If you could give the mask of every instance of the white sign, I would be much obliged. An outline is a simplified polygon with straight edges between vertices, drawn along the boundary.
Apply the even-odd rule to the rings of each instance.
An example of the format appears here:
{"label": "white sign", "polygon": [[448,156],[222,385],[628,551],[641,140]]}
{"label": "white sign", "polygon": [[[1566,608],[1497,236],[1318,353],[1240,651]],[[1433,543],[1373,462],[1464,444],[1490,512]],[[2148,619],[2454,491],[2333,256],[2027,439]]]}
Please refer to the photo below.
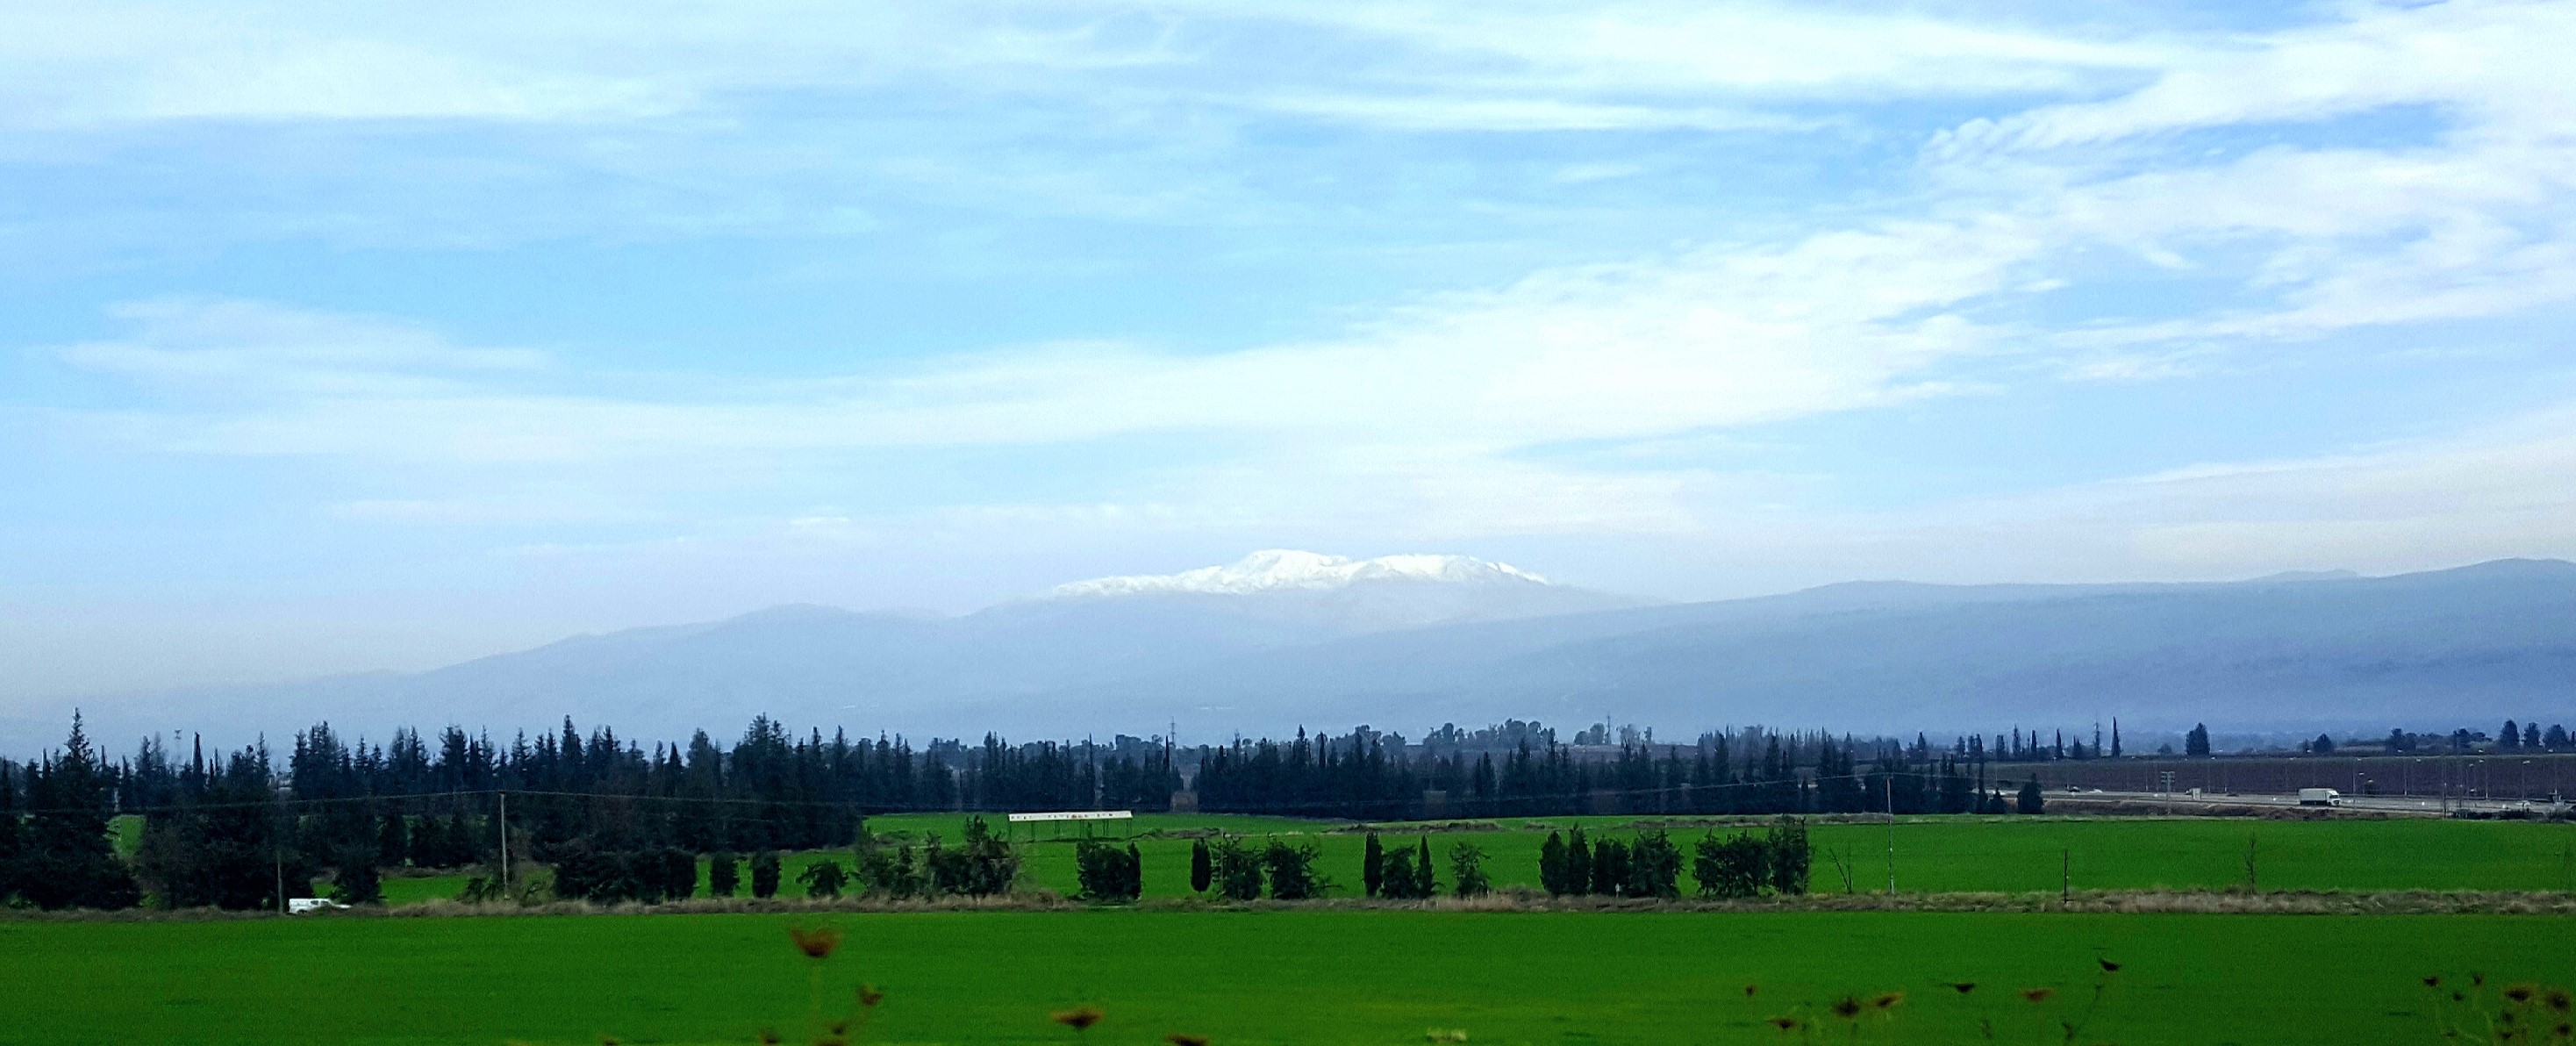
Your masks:
{"label": "white sign", "polygon": [[1134,816],[1132,811],[1118,810],[1114,811],[1080,811],[1025,813],[1012,813],[1007,815],[1008,823],[1039,822],[1086,821],[1128,820]]}

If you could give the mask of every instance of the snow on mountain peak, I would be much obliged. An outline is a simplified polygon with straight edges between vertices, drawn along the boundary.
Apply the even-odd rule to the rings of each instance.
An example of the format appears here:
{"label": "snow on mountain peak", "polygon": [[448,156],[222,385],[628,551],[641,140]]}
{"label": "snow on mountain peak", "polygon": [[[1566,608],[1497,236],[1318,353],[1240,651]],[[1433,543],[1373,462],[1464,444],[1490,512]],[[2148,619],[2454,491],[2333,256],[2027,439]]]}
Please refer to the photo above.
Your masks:
{"label": "snow on mountain peak", "polygon": [[1295,550],[1258,551],[1232,564],[1200,568],[1174,574],[1116,576],[1069,583],[1048,591],[1049,598],[1183,593],[1206,594],[1242,594],[1273,591],[1341,589],[1364,581],[1399,580],[1462,583],[1516,582],[1545,585],[1546,579],[1504,564],[1455,555],[1401,554],[1362,560]]}

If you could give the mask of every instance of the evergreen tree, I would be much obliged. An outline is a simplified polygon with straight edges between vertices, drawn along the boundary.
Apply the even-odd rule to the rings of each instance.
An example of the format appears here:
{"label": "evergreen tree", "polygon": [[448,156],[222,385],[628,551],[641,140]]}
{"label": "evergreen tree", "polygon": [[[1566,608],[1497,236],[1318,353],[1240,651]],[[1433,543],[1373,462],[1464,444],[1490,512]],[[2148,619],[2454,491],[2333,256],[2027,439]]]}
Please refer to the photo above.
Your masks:
{"label": "evergreen tree", "polygon": [[1412,896],[1428,899],[1438,892],[1432,855],[1426,836],[1421,836],[1415,870],[1417,879]]}
{"label": "evergreen tree", "polygon": [[1140,899],[1142,887],[1141,850],[1131,841],[1126,848],[1125,887],[1126,896],[1131,900]]}
{"label": "evergreen tree", "polygon": [[1190,880],[1193,892],[1204,895],[1209,889],[1213,880],[1214,867],[1210,848],[1205,838],[1194,840],[1191,859]]}
{"label": "evergreen tree", "polygon": [[1410,848],[1399,848],[1388,853],[1385,865],[1386,878],[1381,887],[1381,898],[1399,900],[1417,899],[1414,892],[1419,888],[1420,879],[1415,870],[1415,851]]}
{"label": "evergreen tree", "polygon": [[675,901],[686,900],[695,896],[698,885],[698,863],[695,853],[675,846],[664,846],[657,851],[660,874],[659,891],[664,899]]}
{"label": "evergreen tree", "polygon": [[30,767],[27,803],[33,812],[28,820],[26,854],[19,860],[19,895],[42,909],[82,908],[115,909],[134,907],[141,899],[140,889],[124,863],[115,856],[107,827],[112,814],[111,771],[102,764],[87,738],[78,713],[62,753],[38,767]]}
{"label": "evergreen tree", "polygon": [[1626,893],[1630,886],[1631,856],[1628,845],[1615,839],[1605,837],[1593,843],[1593,865],[1590,884],[1592,892],[1597,895],[1618,896]]}
{"label": "evergreen tree", "polygon": [[2016,812],[2023,814],[2041,814],[2044,809],[2044,798],[2039,781],[2034,777],[2024,783],[2018,791]]}
{"label": "evergreen tree", "polygon": [[398,812],[383,817],[380,829],[377,862],[385,866],[400,867],[407,861],[410,851],[410,835],[408,818]]}
{"label": "evergreen tree", "polygon": [[1776,893],[1784,895],[1802,895],[1807,893],[1810,881],[1813,849],[1808,837],[1807,822],[1802,818],[1782,817],[1774,824],[1765,842],[1766,858],[1771,886]]}
{"label": "evergreen tree", "polygon": [[1768,864],[1769,849],[1762,841],[1743,831],[1722,841],[1711,831],[1695,844],[1693,873],[1700,895],[1710,897],[1741,898],[1758,896],[1764,885],[1771,880]]}
{"label": "evergreen tree", "polygon": [[1562,874],[1565,892],[1570,895],[1591,893],[1593,854],[1582,828],[1578,826],[1570,830]]}
{"label": "evergreen tree", "polygon": [[2186,735],[2186,755],[2190,757],[2205,757],[2211,755],[2211,746],[2208,732],[2204,724],[2196,724]]}
{"label": "evergreen tree", "polygon": [[1458,898],[1480,896],[1490,891],[1490,881],[1480,867],[1486,855],[1482,849],[1463,839],[1450,848],[1449,855],[1453,878],[1453,891]]}
{"label": "evergreen tree", "polygon": [[1567,857],[1567,847],[1560,833],[1552,831],[1542,846],[1539,859],[1540,865],[1539,871],[1542,885],[1551,895],[1562,896],[1574,891],[1567,890],[1565,868]]}
{"label": "evergreen tree", "polygon": [[335,864],[332,900],[351,905],[380,903],[382,898],[380,874],[376,866],[377,850],[372,842],[349,842],[339,847]]}
{"label": "evergreen tree", "polygon": [[1385,853],[1377,832],[1371,832],[1365,837],[1362,876],[1365,896],[1376,899],[1380,894],[1385,864]]}
{"label": "evergreen tree", "polygon": [[25,847],[25,831],[17,800],[14,768],[5,760],[0,760],[0,908],[8,907],[18,892],[19,870]]}
{"label": "evergreen tree", "polygon": [[1642,831],[1629,849],[1627,885],[1624,892],[1630,895],[1670,899],[1679,896],[1678,882],[1683,857],[1663,830]]}
{"label": "evergreen tree", "polygon": [[710,896],[720,898],[729,898],[735,895],[740,886],[737,859],[733,853],[719,850],[710,855],[708,869],[708,884]]}
{"label": "evergreen tree", "polygon": [[781,872],[781,861],[779,853],[773,850],[763,850],[753,855],[750,861],[752,896],[759,899],[776,897],[780,884]]}
{"label": "evergreen tree", "polygon": [[2521,728],[2515,720],[2507,719],[2499,731],[2497,737],[2497,747],[2502,750],[2518,750],[2521,746]]}

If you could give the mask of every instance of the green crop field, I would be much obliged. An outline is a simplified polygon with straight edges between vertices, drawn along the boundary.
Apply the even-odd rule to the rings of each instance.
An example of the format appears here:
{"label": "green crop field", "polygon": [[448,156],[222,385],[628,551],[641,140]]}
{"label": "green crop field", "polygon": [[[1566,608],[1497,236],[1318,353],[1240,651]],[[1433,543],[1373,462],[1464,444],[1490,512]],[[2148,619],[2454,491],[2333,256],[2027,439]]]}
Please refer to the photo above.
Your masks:
{"label": "green crop field", "polygon": [[[1901,891],[2054,891],[2069,872],[2078,889],[2219,888],[2245,883],[2248,842],[2252,841],[2257,885],[2264,889],[2351,890],[2576,890],[2576,825],[2529,822],[2424,819],[2303,821],[2226,819],[1948,818],[1907,819],[1895,826],[1895,872]],[[1331,831],[1342,824],[1221,816],[1146,815],[1136,831],[1216,828],[1255,837],[1270,834],[1320,847],[1323,867],[1346,895],[1358,893],[1362,836]],[[1814,890],[1840,893],[1845,887],[1835,859],[1848,862],[1858,892],[1884,891],[1888,872],[1889,827],[1883,824],[1817,824]],[[1487,851],[1486,870],[1498,885],[1536,885],[1537,852],[1546,832],[1508,831],[1432,833],[1429,838],[1444,870],[1449,846],[1463,839]],[[1137,842],[1144,861],[1146,897],[1186,896],[1190,839],[1145,837]],[[1072,843],[1042,834],[1040,843],[1022,846],[1037,884],[1069,895],[1076,892]],[[917,840],[934,831],[954,840],[963,819],[950,814],[872,817],[871,831]],[[388,903],[402,904],[458,894],[465,879],[452,876],[385,880]],[[1629,818],[1583,818],[1590,830],[1626,836]],[[847,852],[790,858],[788,875],[817,858],[851,860]],[[1381,836],[1388,846],[1412,843],[1415,837],[1391,830]],[[1702,829],[1673,831],[1686,848]]]}
{"label": "green crop field", "polygon": [[[1405,1043],[1451,1027],[1487,1043],[1782,1042],[1765,1018],[1802,1012],[1823,1022],[1819,1041],[1845,1042],[1845,1027],[1822,1006],[1848,993],[1904,992],[1888,1020],[1859,1023],[1860,1041],[1983,1042],[1977,1022],[1993,1020],[2003,1042],[2060,1042],[2057,1022],[2081,1013],[2106,957],[2124,965],[2082,1042],[2279,1044],[2437,1041],[2420,975],[2482,970],[2492,981],[2576,981],[2576,919],[2530,916],[2270,916],[1791,913],[1536,914],[1350,910],[947,912],[828,916],[848,940],[822,969],[834,1009],[862,979],[886,991],[868,1042],[1075,1042],[1047,1013],[1087,1003],[1107,1012],[1089,1041],[1150,1044],[1179,1031],[1225,1043]],[[808,1009],[808,969],[783,932],[805,917],[732,914],[570,917],[324,918],[189,922],[0,922],[0,1041],[253,1043],[752,1042],[765,1027],[800,1042]],[[2019,997],[2028,988],[2056,989],[2042,1005]],[[1942,983],[1976,981],[1965,997]]]}

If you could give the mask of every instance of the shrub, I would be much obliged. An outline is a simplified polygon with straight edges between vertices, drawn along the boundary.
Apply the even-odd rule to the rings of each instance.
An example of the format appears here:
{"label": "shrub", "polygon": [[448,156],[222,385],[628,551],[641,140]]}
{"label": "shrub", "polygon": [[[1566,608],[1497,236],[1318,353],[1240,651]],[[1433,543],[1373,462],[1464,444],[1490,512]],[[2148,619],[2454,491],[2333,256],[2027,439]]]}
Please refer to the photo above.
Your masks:
{"label": "shrub", "polygon": [[764,850],[751,857],[750,866],[753,897],[764,899],[774,897],[779,890],[781,874],[781,861],[778,852],[771,850]]}
{"label": "shrub", "polygon": [[1221,896],[1231,900],[1246,901],[1258,899],[1262,893],[1264,870],[1262,857],[1235,839],[1229,837],[1218,840],[1211,848],[1213,883]]}
{"label": "shrub", "polygon": [[710,896],[720,898],[731,898],[739,888],[739,869],[735,855],[727,851],[719,851],[710,856],[708,870],[708,884]]}
{"label": "shrub", "polygon": [[826,859],[811,864],[798,874],[797,881],[807,887],[807,896],[813,898],[838,898],[841,894],[842,888],[849,880],[847,871],[836,862]]}
{"label": "shrub", "polygon": [[1712,832],[1697,842],[1693,870],[1701,896],[1739,898],[1757,896],[1770,877],[1768,865],[1769,848],[1764,841],[1744,832],[1722,840]]}
{"label": "shrub", "polygon": [[1135,900],[1141,893],[1141,856],[1132,844],[1123,849],[1088,839],[1076,843],[1076,865],[1082,896],[1096,902],[1122,902]]}
{"label": "shrub", "polygon": [[1274,839],[1268,842],[1261,858],[1271,885],[1271,897],[1282,900],[1299,900],[1320,897],[1329,886],[1328,881],[1314,873],[1313,866],[1320,854],[1314,843],[1306,842],[1293,847]]}
{"label": "shrub", "polygon": [[1481,870],[1481,864],[1486,855],[1483,850],[1472,843],[1463,840],[1450,847],[1449,855],[1453,876],[1453,892],[1460,897],[1482,896],[1490,891],[1490,880]]}

